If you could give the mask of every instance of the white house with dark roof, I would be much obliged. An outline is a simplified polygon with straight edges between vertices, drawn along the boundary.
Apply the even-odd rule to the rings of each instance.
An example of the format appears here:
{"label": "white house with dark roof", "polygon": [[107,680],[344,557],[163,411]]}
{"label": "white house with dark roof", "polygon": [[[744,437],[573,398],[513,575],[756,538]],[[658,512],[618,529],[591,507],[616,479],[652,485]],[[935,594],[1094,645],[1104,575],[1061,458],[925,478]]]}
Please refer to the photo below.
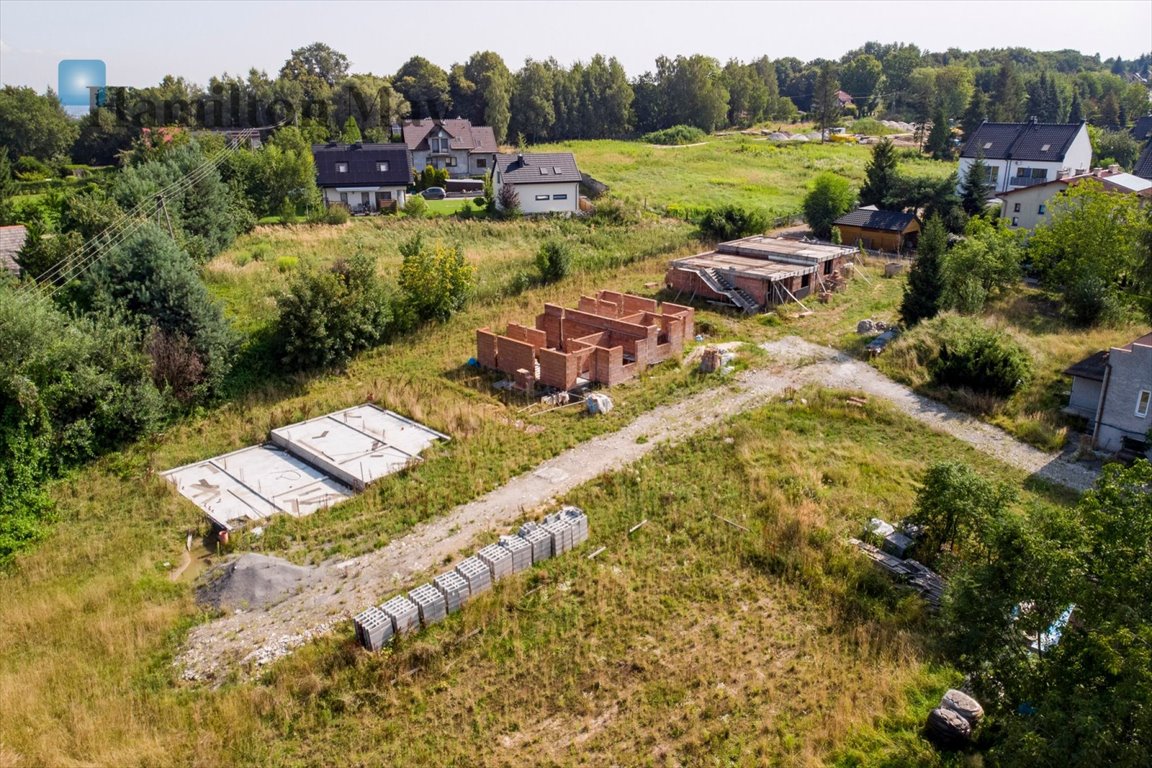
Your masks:
{"label": "white house with dark roof", "polygon": [[575,214],[579,209],[579,185],[582,178],[571,153],[537,153],[535,154],[497,155],[493,176],[493,187],[499,207],[499,191],[505,185],[511,185],[518,194],[521,211],[526,214],[561,213]]}
{"label": "white house with dark roof", "polygon": [[490,126],[473,126],[469,120],[456,118],[441,120],[426,119],[405,121],[402,130],[404,143],[410,154],[412,167],[417,173],[429,165],[437,169],[448,169],[450,178],[464,178],[472,176],[486,176],[492,169],[498,149],[493,130]]}
{"label": "white house with dark roof", "polygon": [[405,205],[407,188],[412,178],[408,152],[403,144],[339,144],[334,142],[326,145],[316,145],[312,148],[318,184],[326,206],[342,204],[354,213],[369,213]]}
{"label": "white house with dark roof", "polygon": [[1040,123],[1035,118],[1025,123],[982,123],[964,145],[959,161],[958,176],[960,185],[978,156],[983,158],[994,193],[1002,193],[1052,181],[1063,176],[1087,173],[1091,169],[1092,151],[1085,123],[1069,124]]}

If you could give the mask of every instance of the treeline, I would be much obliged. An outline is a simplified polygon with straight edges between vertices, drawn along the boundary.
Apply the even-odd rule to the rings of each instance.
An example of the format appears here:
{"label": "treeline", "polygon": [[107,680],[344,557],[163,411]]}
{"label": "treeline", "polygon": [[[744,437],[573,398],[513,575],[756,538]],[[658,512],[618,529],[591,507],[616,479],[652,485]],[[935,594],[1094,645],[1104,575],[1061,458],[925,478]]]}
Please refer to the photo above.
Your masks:
{"label": "treeline", "polygon": [[[41,96],[28,88],[6,86],[0,93],[0,140],[14,163],[25,157],[43,161],[66,156],[81,164],[109,164],[138,137],[141,128],[174,125],[197,128],[234,129],[290,122],[300,128],[309,143],[340,137],[351,116],[367,141],[393,139],[392,126],[405,118],[462,117],[492,127],[500,142],[626,137],[686,124],[706,131],[806,116],[822,123],[845,116],[874,116],[918,122],[962,121],[968,130],[981,120],[1019,121],[1033,115],[1050,122],[1084,120],[1110,130],[1122,130],[1148,111],[1149,54],[1130,61],[1087,56],[1075,51],[1038,52],[1025,49],[929,52],[912,45],[870,42],[834,60],[761,59],[723,63],[706,55],[659,57],[653,70],[630,78],[616,58],[597,55],[566,67],[553,59],[528,61],[515,71],[494,51],[479,52],[447,69],[416,55],[392,74],[350,73],[347,56],[319,42],[293,51],[275,78],[254,68],[245,76],[223,73],[202,86],[169,74],[153,88],[107,89],[104,104],[79,121],[68,118],[51,92]],[[841,89],[854,99],[842,106],[836,96]]]}

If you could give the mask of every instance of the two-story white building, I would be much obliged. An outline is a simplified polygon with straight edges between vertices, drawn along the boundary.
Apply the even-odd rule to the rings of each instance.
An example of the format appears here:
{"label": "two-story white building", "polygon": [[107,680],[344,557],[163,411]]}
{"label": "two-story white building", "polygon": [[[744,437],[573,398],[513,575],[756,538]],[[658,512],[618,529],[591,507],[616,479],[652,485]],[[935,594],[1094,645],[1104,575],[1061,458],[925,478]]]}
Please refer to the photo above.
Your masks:
{"label": "two-story white building", "polygon": [[994,195],[1053,181],[1061,174],[1069,176],[1087,173],[1091,169],[1092,151],[1085,123],[1069,124],[1040,123],[1035,118],[1025,123],[998,123],[984,122],[965,143],[959,160],[958,183],[962,184],[977,157],[981,157],[986,167]]}
{"label": "two-story white building", "polygon": [[488,175],[493,167],[498,148],[492,128],[487,126],[473,126],[469,120],[456,118],[443,120],[425,119],[405,122],[402,128],[404,142],[410,154],[411,166],[416,173],[428,166],[438,169],[448,169],[450,178],[482,177]]}
{"label": "two-story white building", "polygon": [[560,213],[574,214],[579,210],[579,188],[581,177],[572,153],[538,153],[534,154],[498,155],[493,173],[493,188],[499,208],[499,194],[502,187],[508,184],[515,189],[519,199],[521,212],[527,214]]}

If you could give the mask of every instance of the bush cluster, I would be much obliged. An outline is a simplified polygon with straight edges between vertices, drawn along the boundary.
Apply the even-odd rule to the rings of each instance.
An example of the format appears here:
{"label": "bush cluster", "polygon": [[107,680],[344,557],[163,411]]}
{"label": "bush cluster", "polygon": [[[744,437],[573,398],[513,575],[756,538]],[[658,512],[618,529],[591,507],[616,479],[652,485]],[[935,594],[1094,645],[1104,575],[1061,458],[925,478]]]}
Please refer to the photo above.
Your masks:
{"label": "bush cluster", "polygon": [[939,336],[939,345],[935,359],[929,364],[929,370],[936,384],[956,388],[963,387],[1001,397],[1009,397],[1031,378],[1032,366],[1030,357],[1016,342],[1006,335],[989,328],[974,319],[958,318],[941,325]]}
{"label": "bush cluster", "polygon": [[706,136],[705,132],[695,126],[685,125],[676,125],[671,127],[645,134],[641,138],[646,143],[664,145],[682,145],[696,143],[702,141]]}
{"label": "bush cluster", "polygon": [[762,211],[747,209],[730,204],[708,209],[701,216],[698,222],[698,227],[702,236],[709,239],[720,240],[729,240],[749,235],[762,233],[769,227],[769,217]]}

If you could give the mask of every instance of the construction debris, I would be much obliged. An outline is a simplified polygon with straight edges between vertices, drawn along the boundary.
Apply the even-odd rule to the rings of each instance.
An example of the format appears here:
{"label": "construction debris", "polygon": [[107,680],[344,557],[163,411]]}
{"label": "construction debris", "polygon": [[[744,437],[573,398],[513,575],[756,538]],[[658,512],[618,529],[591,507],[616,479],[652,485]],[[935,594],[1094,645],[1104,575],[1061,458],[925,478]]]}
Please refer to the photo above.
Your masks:
{"label": "construction debris", "polygon": [[609,396],[603,393],[591,393],[586,397],[585,401],[587,413],[594,415],[605,414],[611,411],[613,407],[613,402]]}
{"label": "construction debris", "polygon": [[940,606],[945,586],[945,582],[941,576],[914,559],[902,559],[887,553],[872,545],[855,538],[851,538],[847,540],[859,549],[882,569],[898,580],[916,589],[919,594],[935,608]]}

